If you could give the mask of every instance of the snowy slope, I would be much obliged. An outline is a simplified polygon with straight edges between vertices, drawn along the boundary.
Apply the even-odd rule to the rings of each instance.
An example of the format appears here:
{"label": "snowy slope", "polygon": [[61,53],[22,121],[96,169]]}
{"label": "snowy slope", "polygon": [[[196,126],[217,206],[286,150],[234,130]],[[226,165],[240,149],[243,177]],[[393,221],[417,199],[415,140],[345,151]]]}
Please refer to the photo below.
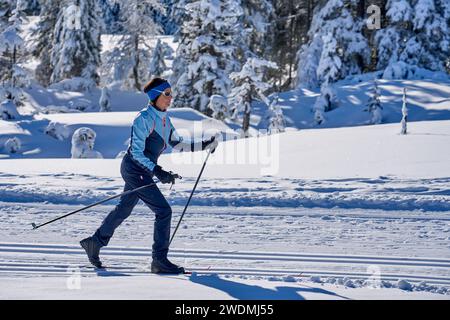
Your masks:
{"label": "snowy slope", "polygon": [[[450,152],[448,147],[450,140],[449,121],[412,122],[409,127],[410,134],[403,136],[398,134],[400,127],[396,124],[320,130],[305,130],[242,140],[233,140],[222,143],[210,159],[203,175],[204,179],[199,186],[199,194],[192,200],[196,205],[236,206],[323,207],[357,208],[450,211],[448,182],[450,175]],[[119,175],[120,160],[74,160],[70,159],[14,160],[3,159],[0,163],[0,171],[6,184],[0,187],[0,196],[9,201],[48,201],[58,203],[87,203],[98,200],[110,193],[118,192],[122,187],[122,181]],[[182,154],[178,153],[163,155],[159,162],[163,167],[179,173],[185,179],[176,187],[177,191],[170,196],[173,204],[182,204],[189,191],[205,157],[204,152]],[[109,137],[100,135],[99,147],[107,145]],[[107,184],[102,190],[97,183],[102,181]],[[272,153],[267,147],[272,141]],[[7,182],[22,177],[12,184]],[[72,178],[76,184],[67,184]],[[128,129],[123,126],[124,136]],[[60,197],[62,191],[65,197]]]}
{"label": "snowy slope", "polygon": [[[334,85],[339,103],[339,107],[325,114],[326,122],[318,127],[314,123],[314,113],[312,109],[317,98],[321,90],[300,89],[281,93],[279,103],[283,111],[287,125],[299,129],[316,127],[323,128],[345,127],[369,124],[371,114],[365,111],[372,87],[375,74],[366,74],[356,79],[338,81]],[[402,116],[401,112],[403,87],[407,89],[407,104],[409,111],[408,121],[438,120],[450,120],[450,76],[442,74],[435,74],[424,71],[423,79],[409,80],[389,80],[381,79],[377,80],[381,94],[383,123],[396,123],[401,121]],[[254,114],[256,128],[267,128],[267,120],[265,119],[267,107],[261,104],[256,104]]]}
{"label": "snowy slope", "polygon": [[[395,299],[447,299],[450,285],[449,224],[449,161],[450,121],[410,122],[408,136],[400,136],[398,124],[333,129],[293,131],[271,136],[224,142],[211,157],[171,251],[171,259],[199,273],[196,277],[163,279],[148,274],[153,218],[147,207],[139,204],[132,215],[117,231],[109,247],[102,252],[103,261],[114,268],[103,274],[96,274],[86,267],[87,262],[78,245],[79,240],[95,231],[114,202],[99,206],[31,232],[30,222],[41,223],[121,191],[123,186],[119,173],[120,160],[110,159],[4,159],[0,161],[0,207],[2,238],[0,245],[0,294],[1,298],[52,297],[59,295],[65,298],[122,298],[109,290],[119,286],[130,290],[129,297],[157,299],[172,298],[201,298],[338,299],[344,298]],[[174,222],[178,219],[206,154],[199,151],[194,158],[180,158],[180,154],[163,154],[160,162],[163,167],[180,173],[183,177],[171,190],[164,184],[161,189],[173,206]],[[272,138],[279,158],[279,171],[264,174],[262,169],[270,167],[270,160],[249,164],[236,158],[236,163],[222,161],[224,153],[239,152],[240,148],[256,149]],[[68,290],[65,286],[74,268],[81,273],[81,291]],[[191,291],[159,290],[165,284],[176,290],[179,282],[188,286]],[[370,280],[379,275],[382,289],[370,289]],[[111,122],[118,126],[121,122],[111,114]],[[100,119],[92,117],[91,125]],[[43,296],[41,286],[48,288]],[[62,122],[65,115],[57,115]]]}
{"label": "snowy slope", "polygon": [[[76,129],[86,126],[94,130],[97,134],[95,149],[101,152],[104,158],[115,158],[119,152],[127,149],[131,125],[138,111],[130,112],[108,112],[104,113],[96,112],[44,114],[38,114],[34,116],[28,116],[20,121],[6,121],[0,120],[0,157],[25,158],[71,158],[71,136]],[[212,135],[214,131],[229,132],[234,136],[227,125],[214,119],[209,118],[191,108],[182,108],[174,110],[170,110],[169,114],[174,125],[183,137],[201,139],[202,133],[207,136]],[[69,134],[67,139],[60,141],[45,134],[45,129],[51,121],[67,126]],[[1,148],[6,140],[12,137],[18,137],[22,142],[21,152],[16,154],[8,154]]]}

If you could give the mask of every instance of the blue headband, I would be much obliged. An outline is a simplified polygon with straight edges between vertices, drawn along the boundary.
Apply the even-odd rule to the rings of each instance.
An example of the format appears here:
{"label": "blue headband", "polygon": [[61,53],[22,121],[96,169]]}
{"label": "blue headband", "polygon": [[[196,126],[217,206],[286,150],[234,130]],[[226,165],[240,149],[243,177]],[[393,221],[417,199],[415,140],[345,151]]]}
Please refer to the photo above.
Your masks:
{"label": "blue headband", "polygon": [[157,99],[165,89],[170,88],[171,88],[171,85],[168,83],[170,82],[163,82],[163,83],[156,87],[151,89],[147,92],[147,94],[150,100],[153,101]]}

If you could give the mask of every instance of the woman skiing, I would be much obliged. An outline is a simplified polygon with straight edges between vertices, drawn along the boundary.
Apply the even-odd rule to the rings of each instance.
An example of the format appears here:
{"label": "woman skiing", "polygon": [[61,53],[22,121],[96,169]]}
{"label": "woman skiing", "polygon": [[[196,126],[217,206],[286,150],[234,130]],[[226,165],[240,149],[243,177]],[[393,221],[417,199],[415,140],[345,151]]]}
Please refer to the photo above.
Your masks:
{"label": "woman skiing", "polygon": [[154,181],[153,176],[157,177],[161,183],[174,183],[178,175],[164,170],[157,164],[158,157],[169,145],[181,151],[214,150],[217,146],[218,142],[215,136],[207,140],[197,143],[193,141],[185,142],[177,133],[166,112],[171,103],[172,97],[171,86],[167,80],[160,78],[155,78],[144,86],[144,91],[149,97],[149,105],[141,111],[134,120],[132,127],[130,144],[121,164],[121,175],[125,182],[124,191],[132,190],[145,185],[151,185],[135,192],[129,193],[121,197],[117,206],[109,213],[93,236],[83,239],[80,243],[85,250],[90,261],[96,268],[103,268],[99,257],[100,247],[107,246],[115,230],[131,213],[140,198],[155,214],[152,253],[151,273],[184,273],[184,269],[170,262],[167,257],[169,248],[170,231],[172,211],[170,206]]}

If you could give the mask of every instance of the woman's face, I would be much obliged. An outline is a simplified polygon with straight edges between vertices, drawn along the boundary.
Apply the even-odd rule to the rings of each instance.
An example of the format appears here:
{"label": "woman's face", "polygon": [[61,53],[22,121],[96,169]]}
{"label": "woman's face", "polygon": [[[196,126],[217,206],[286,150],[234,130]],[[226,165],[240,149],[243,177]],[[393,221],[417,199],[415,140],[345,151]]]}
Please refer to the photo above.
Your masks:
{"label": "woman's face", "polygon": [[[172,99],[171,88],[168,88],[164,90],[164,93],[161,93],[161,94],[157,99],[155,103],[158,109],[163,110],[161,111],[166,111],[169,107],[171,103]],[[165,93],[170,93],[169,97],[165,95]]]}

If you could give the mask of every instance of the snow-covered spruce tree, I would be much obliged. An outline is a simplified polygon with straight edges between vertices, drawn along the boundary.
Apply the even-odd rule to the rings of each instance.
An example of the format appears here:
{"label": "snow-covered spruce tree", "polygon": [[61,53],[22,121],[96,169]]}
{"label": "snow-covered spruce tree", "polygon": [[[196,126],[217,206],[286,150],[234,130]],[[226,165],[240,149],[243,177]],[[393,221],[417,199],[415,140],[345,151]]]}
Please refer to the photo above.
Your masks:
{"label": "snow-covered spruce tree", "polygon": [[148,78],[151,78],[156,76],[161,77],[163,74],[167,69],[167,67],[164,61],[165,56],[164,53],[164,48],[160,39],[158,39],[155,47],[152,53],[152,57],[150,63],[149,70],[149,74]]}
{"label": "snow-covered spruce tree", "polygon": [[107,34],[112,34],[116,33],[120,31],[119,15],[120,9],[120,2],[113,0],[97,0],[102,16],[104,28],[104,32],[109,33]]}
{"label": "snow-covered spruce tree", "polygon": [[298,54],[299,59],[298,66],[298,77],[297,81],[298,85],[312,88],[325,82],[334,82],[349,75],[362,73],[364,63],[369,63],[370,53],[367,41],[362,34],[363,22],[360,18],[353,18],[350,8],[358,3],[356,0],[331,0],[327,2],[315,12],[310,29],[308,33],[309,40],[307,44],[302,46]]}
{"label": "snow-covered spruce tree", "polygon": [[36,29],[35,28],[34,34],[36,38],[36,45],[33,51],[33,55],[38,58],[40,62],[36,68],[35,73],[35,79],[44,86],[48,86],[51,81],[51,76],[53,72],[53,65],[51,62],[51,54],[53,47],[54,32],[60,7],[60,0],[40,0],[41,9],[40,14],[40,19]]}
{"label": "snow-covered spruce tree", "polygon": [[237,119],[242,113],[242,129],[244,137],[248,137],[250,124],[251,106],[252,102],[256,100],[261,100],[269,106],[270,102],[264,94],[271,86],[271,85],[263,81],[264,70],[268,68],[276,69],[278,67],[275,63],[265,60],[257,58],[249,58],[243,66],[241,71],[231,73],[230,77],[234,84],[229,97],[231,111],[233,119]]}
{"label": "snow-covered spruce tree", "polygon": [[313,107],[314,117],[314,121],[315,125],[319,125],[323,124],[326,120],[325,113],[330,111],[338,107],[338,100],[334,89],[330,83],[326,82],[321,85],[321,91],[320,95],[317,99]]}
{"label": "snow-covered spruce tree", "polygon": [[285,130],[285,121],[282,110],[278,103],[278,98],[279,100],[278,94],[274,94],[271,100],[269,107],[269,120],[268,133],[271,134],[275,133],[284,132]]}
{"label": "snow-covered spruce tree", "polygon": [[418,41],[421,45],[421,50],[417,51],[417,47],[413,46],[413,52],[408,52],[408,54],[420,53],[418,60],[418,65],[425,68],[435,71],[445,71],[445,65],[450,56],[450,17],[448,16],[450,9],[450,2],[441,0],[417,0],[414,7],[414,12],[413,29],[416,35]]}
{"label": "snow-covered spruce tree", "polygon": [[[118,47],[112,55],[112,67],[114,67],[114,76],[116,81],[122,81],[124,88],[129,89],[133,88],[141,92],[142,81],[145,82],[148,76],[150,61],[151,57],[149,53],[151,49],[147,41],[149,37],[162,33],[162,27],[155,22],[153,12],[158,11],[164,12],[164,8],[159,0],[120,0],[121,8],[121,17],[124,34],[119,42]],[[119,57],[120,61],[114,61]]]}
{"label": "snow-covered spruce tree", "polygon": [[9,20],[10,17],[15,6],[15,0],[0,0],[0,32],[3,32],[9,24],[8,20]]}
{"label": "snow-covered spruce tree", "polygon": [[377,47],[378,63],[377,68],[381,70],[385,69],[384,78],[408,78],[412,72],[414,66],[418,66],[424,68],[435,71],[445,71],[450,55],[450,38],[449,17],[450,5],[448,1],[436,0],[389,0],[386,5],[386,15],[388,19],[388,27],[377,32],[375,38]]}
{"label": "snow-covered spruce tree", "polygon": [[264,56],[264,54],[269,49],[267,45],[268,44],[267,33],[273,14],[274,8],[270,0],[246,0],[241,2],[244,13],[243,18],[243,26],[248,32],[246,37],[246,41],[250,51],[260,56]]}
{"label": "snow-covered spruce tree", "polygon": [[238,59],[240,45],[244,39],[240,36],[243,31],[240,23],[243,13],[241,5],[239,0],[196,0],[186,6],[186,14],[187,18],[180,30],[181,38],[177,53],[177,57],[174,62],[174,74],[171,81],[176,81],[176,89],[173,103],[175,107],[184,107],[188,106],[210,115],[213,110],[208,110],[209,98],[215,94],[227,97],[232,83],[228,76],[231,72],[239,70],[240,66]]}
{"label": "snow-covered spruce tree", "polygon": [[[385,69],[387,66],[400,60],[400,56],[404,50],[407,41],[411,39],[410,46],[415,39],[411,29],[413,17],[413,9],[410,4],[410,0],[388,0],[386,4],[386,16],[389,22],[387,27],[378,31],[375,36],[375,40],[377,48],[377,55],[378,59],[377,68],[380,70]],[[407,59],[406,63],[414,62]]]}
{"label": "snow-covered spruce tree", "polygon": [[108,90],[107,87],[103,87],[101,91],[101,96],[99,100],[100,109],[98,110],[101,112],[109,112],[111,111],[110,102],[110,95]]}
{"label": "snow-covered spruce tree", "polygon": [[380,90],[378,86],[378,84],[376,80],[374,80],[369,99],[366,105],[366,109],[363,111],[366,111],[370,113],[371,117],[370,123],[373,124],[380,124],[382,121],[382,109],[380,98]]}
{"label": "snow-covered spruce tree", "polygon": [[407,103],[406,88],[403,89],[403,93],[402,102],[403,100],[402,108],[402,112],[401,129],[401,133],[402,135],[406,135],[407,133],[407,118],[408,114]]}
{"label": "snow-covered spruce tree", "polygon": [[17,0],[14,7],[11,3],[4,2],[2,5],[7,12],[12,12],[7,21],[2,21],[3,29],[0,35],[0,79],[4,82],[5,86],[11,88],[10,92],[14,92],[15,88],[24,84],[21,80],[23,80],[25,73],[18,63],[21,57],[23,57],[25,53],[24,41],[20,35],[22,28],[22,26],[26,19],[25,12],[27,2],[24,0]]}
{"label": "snow-covered spruce tree", "polygon": [[193,1],[191,0],[168,0],[166,1],[171,1],[171,3],[168,7],[168,15],[173,23],[175,27],[173,31],[174,38],[174,42],[179,42],[181,34],[180,29],[181,31],[181,26],[183,25],[184,21],[188,19],[185,8],[188,2],[189,3]]}
{"label": "snow-covered spruce tree", "polygon": [[51,82],[55,83],[65,79],[69,79],[77,77],[83,78],[93,86],[99,84],[99,78],[97,70],[100,64],[100,35],[102,27],[101,14],[96,0],[61,0],[61,5],[55,29],[51,59],[51,63],[54,67],[51,78]]}

